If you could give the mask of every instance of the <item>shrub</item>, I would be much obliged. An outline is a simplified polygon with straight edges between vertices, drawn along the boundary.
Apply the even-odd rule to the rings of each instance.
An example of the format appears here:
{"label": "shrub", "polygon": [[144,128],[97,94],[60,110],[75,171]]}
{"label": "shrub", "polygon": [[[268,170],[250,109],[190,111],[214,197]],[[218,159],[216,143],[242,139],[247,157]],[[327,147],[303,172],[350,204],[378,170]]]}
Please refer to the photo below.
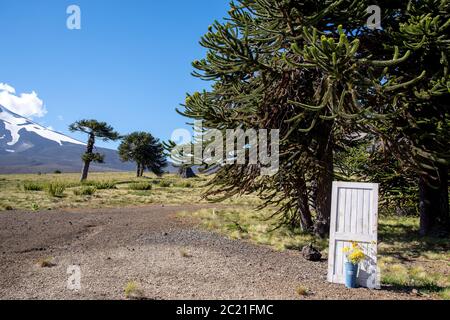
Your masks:
{"label": "shrub", "polygon": [[144,191],[148,191],[152,189],[152,184],[150,183],[145,182],[142,182],[138,183],[132,183],[128,186],[130,190]]}
{"label": "shrub", "polygon": [[83,185],[88,186],[94,187],[98,190],[103,190],[114,189],[118,188],[116,187],[117,183],[114,181],[86,181],[82,183]]}
{"label": "shrub", "polygon": [[44,190],[44,186],[40,183],[34,182],[24,182],[22,186],[25,192],[26,191],[40,191]]}
{"label": "shrub", "polygon": [[32,211],[38,211],[40,208],[38,204],[36,203],[32,203],[31,206]]}
{"label": "shrub", "polygon": [[161,181],[159,185],[160,187],[164,188],[168,188],[172,186],[172,183],[169,181]]}
{"label": "shrub", "polygon": [[[136,191],[129,191],[128,194],[131,195],[141,197],[149,197],[151,195],[150,191],[146,191],[144,190],[142,191],[138,190]],[[149,199],[145,200],[148,201],[145,203],[148,203]]]}
{"label": "shrub", "polygon": [[184,258],[190,258],[193,256],[185,249],[181,249],[180,251],[180,255]]}
{"label": "shrub", "polygon": [[37,261],[37,265],[42,268],[51,268],[55,266],[57,265],[52,262],[53,259],[51,258],[42,258]]}
{"label": "shrub", "polygon": [[85,186],[80,189],[77,189],[73,191],[74,195],[79,196],[91,196],[95,193],[97,189],[94,187],[89,186]]}
{"label": "shrub", "polygon": [[54,174],[62,174],[62,171],[58,170],[56,170],[55,169]]}
{"label": "shrub", "polygon": [[58,182],[51,182],[53,183],[49,183],[47,187],[47,192],[50,196],[55,197],[62,197],[64,196],[64,192],[66,188],[67,187],[63,184]]}
{"label": "shrub", "polygon": [[192,188],[193,186],[191,182],[182,182],[177,184],[176,183],[176,187],[183,188]]}
{"label": "shrub", "polygon": [[134,281],[132,281],[127,283],[124,289],[125,297],[128,299],[142,299],[144,298],[144,294],[142,290],[140,289],[138,284]]}
{"label": "shrub", "polygon": [[300,296],[307,296],[309,295],[309,291],[308,288],[307,288],[303,286],[298,286],[296,289],[296,293]]}

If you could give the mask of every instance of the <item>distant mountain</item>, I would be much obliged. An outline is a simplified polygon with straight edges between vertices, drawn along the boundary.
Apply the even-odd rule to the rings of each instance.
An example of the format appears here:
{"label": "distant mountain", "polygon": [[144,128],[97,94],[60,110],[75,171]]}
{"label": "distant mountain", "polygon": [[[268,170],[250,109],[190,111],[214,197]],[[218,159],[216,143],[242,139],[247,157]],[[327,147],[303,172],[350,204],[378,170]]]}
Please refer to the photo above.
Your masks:
{"label": "distant mountain", "polygon": [[[65,172],[80,172],[82,164],[81,161],[81,156],[85,151],[85,144],[70,137],[44,127],[30,120],[15,113],[0,105],[0,173],[38,173],[36,172],[49,173],[58,170]],[[120,161],[117,151],[103,148],[97,148],[97,152],[105,154],[105,164],[91,164],[91,171],[127,171],[134,170],[135,167],[133,163],[124,163]]]}

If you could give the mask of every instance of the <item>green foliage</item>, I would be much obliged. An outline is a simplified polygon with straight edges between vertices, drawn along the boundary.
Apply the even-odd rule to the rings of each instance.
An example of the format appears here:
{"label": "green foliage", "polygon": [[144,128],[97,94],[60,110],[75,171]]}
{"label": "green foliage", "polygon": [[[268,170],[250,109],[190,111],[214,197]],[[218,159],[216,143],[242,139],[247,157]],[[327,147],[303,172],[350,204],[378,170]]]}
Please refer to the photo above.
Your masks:
{"label": "green foliage", "polygon": [[31,181],[27,181],[22,184],[23,191],[43,191],[45,187],[46,186],[41,183]]}
{"label": "green foliage", "polygon": [[[379,179],[390,206],[398,204],[418,210],[412,195],[418,190],[416,181],[419,176],[432,184],[447,178],[449,160],[450,122],[449,111],[450,77],[449,60],[450,50],[449,41],[450,13],[448,0],[382,2],[383,12],[383,29],[375,31],[361,27],[367,23],[369,1],[314,1],[240,0],[230,4],[229,16],[223,23],[216,21],[202,38],[200,44],[208,50],[205,58],[193,62],[195,76],[212,83],[210,90],[188,94],[181,114],[189,118],[203,121],[204,129],[280,129],[280,170],[273,177],[260,177],[260,167],[249,165],[226,165],[219,163],[205,167],[218,170],[205,196],[213,200],[220,201],[238,194],[258,193],[265,202],[263,206],[276,206],[280,210],[273,215],[281,218],[281,223],[311,231],[313,219],[316,227],[329,222],[329,198],[331,182],[335,179],[333,168],[335,154],[348,171],[361,171],[357,161],[369,159],[367,166],[372,164],[372,156],[366,157],[353,141],[367,134],[372,135],[374,146],[381,143],[384,147],[377,150],[374,162],[379,173],[368,170],[363,171],[366,180]],[[359,178],[347,171],[348,179]]]}
{"label": "green foliage", "polygon": [[122,161],[132,161],[136,162],[138,166],[137,175],[138,177],[142,176],[144,170],[147,169],[159,176],[163,174],[163,168],[167,165],[162,144],[149,133],[143,132],[134,132],[124,137],[123,140],[118,149],[119,155]]}
{"label": "green foliage", "polygon": [[104,181],[84,181],[83,180],[82,185],[87,186],[95,187],[95,189],[100,190],[107,190],[116,189],[117,187],[117,182],[115,181],[110,180],[112,181],[102,180]]}
{"label": "green foliage", "polygon": [[88,134],[89,138],[86,147],[86,152],[82,156],[82,160],[84,164],[83,171],[81,178],[81,181],[85,181],[88,176],[88,172],[89,164],[92,162],[104,163],[105,159],[104,155],[99,153],[94,153],[95,142],[97,138],[99,138],[104,141],[115,141],[120,139],[120,136],[118,132],[114,131],[113,127],[109,125],[105,122],[100,122],[96,120],[90,119],[92,120],[81,120],[71,124],[68,129],[73,132],[82,132]]}
{"label": "green foliage", "polygon": [[138,183],[132,183],[128,185],[128,188],[131,190],[143,191],[147,191],[152,190],[153,185],[151,183],[145,182],[140,182]]}
{"label": "green foliage", "polygon": [[380,212],[387,214],[395,213],[399,215],[418,215],[418,190],[417,175],[411,170],[402,166],[401,162],[391,155],[388,154],[383,151],[383,144],[372,138],[366,137],[345,146],[335,154],[335,177],[340,180],[347,181],[355,181],[374,182],[380,184]]}
{"label": "green foliage", "polygon": [[74,195],[79,196],[90,196],[94,195],[97,190],[95,187],[89,186],[84,186],[79,189],[77,189],[73,191]]}
{"label": "green foliage", "polygon": [[169,181],[162,181],[159,183],[159,187],[164,188],[170,188],[172,185],[173,184]]}
{"label": "green foliage", "polygon": [[176,182],[175,187],[184,188],[193,188],[193,184],[190,182],[179,182],[181,183],[177,183]]}
{"label": "green foliage", "polygon": [[137,300],[145,298],[144,297],[144,293],[142,289],[140,288],[138,283],[134,281],[131,281],[127,283],[124,289],[125,298],[130,299],[137,299]]}
{"label": "green foliage", "polygon": [[58,182],[52,182],[47,184],[46,189],[47,193],[52,197],[61,198],[64,196],[64,192],[66,188],[66,185],[62,183]]}
{"label": "green foliage", "polygon": [[110,140],[115,141],[119,139],[120,135],[115,131],[114,131],[113,127],[109,125],[105,122],[100,122],[94,119],[88,120],[84,119],[74,123],[69,126],[69,130],[73,132],[82,132],[87,134],[101,139],[104,141],[108,141]]}
{"label": "green foliage", "polygon": [[82,161],[87,162],[93,162],[100,163],[104,163],[105,156],[103,154],[97,153],[88,152],[82,155]]}

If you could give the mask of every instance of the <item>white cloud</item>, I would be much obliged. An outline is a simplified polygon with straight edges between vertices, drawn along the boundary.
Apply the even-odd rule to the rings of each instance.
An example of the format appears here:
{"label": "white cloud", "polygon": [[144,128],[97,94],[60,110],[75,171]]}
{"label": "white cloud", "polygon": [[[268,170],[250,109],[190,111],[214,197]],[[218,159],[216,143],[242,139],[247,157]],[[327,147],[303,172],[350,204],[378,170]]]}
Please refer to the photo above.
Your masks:
{"label": "white cloud", "polygon": [[40,99],[35,91],[33,91],[30,93],[21,93],[20,95],[16,95],[15,89],[9,85],[4,83],[0,83],[0,104],[7,108],[11,111],[25,117],[43,117],[47,112],[44,105],[42,100]]}
{"label": "white cloud", "polygon": [[0,91],[6,91],[10,93],[15,93],[15,89],[7,84],[1,83],[0,84]]}

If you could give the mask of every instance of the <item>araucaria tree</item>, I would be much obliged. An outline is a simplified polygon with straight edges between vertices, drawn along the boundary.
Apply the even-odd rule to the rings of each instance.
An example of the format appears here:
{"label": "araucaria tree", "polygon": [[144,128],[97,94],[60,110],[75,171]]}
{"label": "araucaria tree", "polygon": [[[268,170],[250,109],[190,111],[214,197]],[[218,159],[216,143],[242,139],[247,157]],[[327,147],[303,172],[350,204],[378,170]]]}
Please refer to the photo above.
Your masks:
{"label": "araucaria tree", "polygon": [[94,152],[95,143],[97,138],[106,141],[114,141],[119,140],[120,136],[111,126],[104,122],[100,122],[96,120],[81,120],[74,123],[69,126],[70,131],[75,132],[82,132],[88,134],[88,139],[86,152],[82,155],[83,165],[81,177],[81,181],[85,181],[88,177],[89,169],[91,162],[104,163],[104,154]]}
{"label": "araucaria tree", "polygon": [[122,142],[119,147],[119,155],[122,161],[131,161],[135,162],[137,166],[136,173],[137,177],[142,177],[145,170],[147,169],[155,174],[159,176],[163,174],[163,168],[167,165],[166,158],[165,158],[163,145],[149,133],[143,132],[134,132],[124,137]]}
{"label": "araucaria tree", "polygon": [[[275,214],[281,216],[281,222],[315,232],[318,236],[325,236],[329,229],[331,188],[334,177],[336,152],[346,148],[356,138],[371,135],[375,146],[383,145],[383,151],[396,158],[409,172],[414,171],[421,183],[423,235],[438,227],[446,232],[450,228],[448,211],[449,111],[450,92],[449,67],[450,31],[449,0],[396,1],[294,0],[238,0],[230,4],[229,18],[222,23],[215,22],[201,41],[201,45],[209,50],[205,58],[194,62],[195,76],[214,83],[211,90],[188,95],[181,114],[193,119],[202,120],[205,129],[280,129],[280,170],[272,177],[261,177],[259,165],[231,165],[217,164],[217,173],[206,196],[215,199],[222,199],[237,194],[258,192],[266,205],[276,205],[279,209]],[[371,13],[366,9],[377,4],[382,10],[382,28],[375,30],[366,26]]]}

